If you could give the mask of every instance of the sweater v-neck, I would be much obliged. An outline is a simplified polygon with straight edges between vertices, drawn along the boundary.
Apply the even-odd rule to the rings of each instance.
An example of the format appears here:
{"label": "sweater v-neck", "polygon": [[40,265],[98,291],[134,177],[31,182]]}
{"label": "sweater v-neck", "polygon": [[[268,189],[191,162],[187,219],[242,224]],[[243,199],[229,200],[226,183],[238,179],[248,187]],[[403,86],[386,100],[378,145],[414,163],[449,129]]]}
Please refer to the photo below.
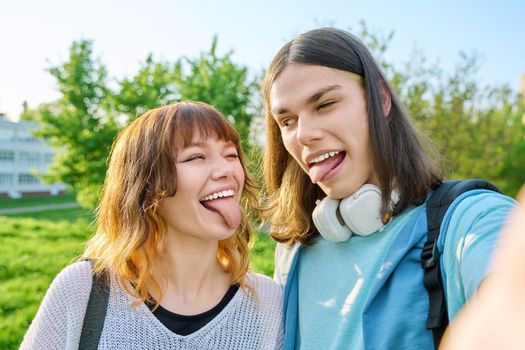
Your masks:
{"label": "sweater v-neck", "polygon": [[[181,335],[173,332],[167,327],[155,316],[144,302],[138,307],[140,311],[151,325],[158,331],[164,334],[168,337],[176,339],[190,339],[196,337],[203,337],[203,335],[213,331],[213,329],[220,325],[223,321],[227,320],[229,315],[235,310],[242,300],[243,298],[247,297],[242,288],[239,288],[234,295],[224,308],[209,322],[198,330],[187,335]],[[122,291],[119,287],[119,292],[123,292]],[[211,311],[209,310],[205,312]]]}
{"label": "sweater v-neck", "polygon": [[183,315],[168,310],[161,305],[160,305],[153,311],[153,305],[147,303],[147,305],[152,311],[153,315],[171,331],[177,334],[185,336],[197,331],[202,328],[220,314],[220,313],[232,300],[239,288],[238,284],[230,286],[220,301],[210,309],[200,313],[191,315]]}

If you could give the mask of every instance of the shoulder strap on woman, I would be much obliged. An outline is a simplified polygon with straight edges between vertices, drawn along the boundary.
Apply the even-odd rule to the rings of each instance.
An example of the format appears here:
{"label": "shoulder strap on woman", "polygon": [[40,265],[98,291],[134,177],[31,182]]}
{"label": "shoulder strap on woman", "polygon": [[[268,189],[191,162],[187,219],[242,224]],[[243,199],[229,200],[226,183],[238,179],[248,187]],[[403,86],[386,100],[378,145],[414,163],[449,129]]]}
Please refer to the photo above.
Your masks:
{"label": "shoulder strap on woman", "polygon": [[[92,277],[93,281],[91,290],[85,315],[79,343],[79,350],[86,350],[97,349],[102,331],[107,310],[109,295],[108,273],[104,272],[103,273],[97,274],[92,273]],[[92,260],[89,261],[93,264]]]}

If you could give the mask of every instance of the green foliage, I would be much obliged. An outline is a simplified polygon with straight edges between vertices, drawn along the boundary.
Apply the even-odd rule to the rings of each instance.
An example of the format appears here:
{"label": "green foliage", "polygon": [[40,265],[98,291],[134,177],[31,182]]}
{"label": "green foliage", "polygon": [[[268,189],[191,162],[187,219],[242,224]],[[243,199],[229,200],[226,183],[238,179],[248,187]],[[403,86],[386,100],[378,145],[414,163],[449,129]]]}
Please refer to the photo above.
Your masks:
{"label": "green foliage", "polygon": [[255,271],[266,275],[272,277],[274,272],[274,254],[276,243],[268,234],[261,232],[255,235],[250,251],[250,267]]}
{"label": "green foliage", "polygon": [[250,111],[252,97],[256,91],[257,86],[255,80],[248,80],[248,69],[244,66],[240,66],[234,63],[231,58],[231,51],[222,56],[217,55],[217,37],[214,37],[210,50],[203,53],[197,59],[184,58],[178,61],[175,68],[177,73],[175,80],[180,99],[184,100],[188,99],[206,102],[216,107],[234,123],[245,145],[249,145],[249,132],[254,113]]}
{"label": "green foliage", "polygon": [[195,100],[207,102],[217,107],[235,124],[245,145],[249,145],[249,131],[253,115],[250,111],[251,99],[256,87],[255,82],[247,79],[248,71],[246,67],[235,64],[231,58],[231,52],[221,56],[217,54],[217,38],[214,38],[210,50],[201,54],[197,59],[181,58],[173,62],[155,62],[152,55],[148,55],[135,76],[117,81],[118,87],[115,92],[109,88],[106,68],[101,62],[93,58],[92,41],[82,40],[72,44],[68,61],[48,69],[51,75],[55,78],[62,97],[55,102],[44,104],[36,110],[26,110],[27,118],[40,121],[43,126],[36,135],[46,139],[57,151],[54,162],[44,180],[62,182],[71,186],[77,194],[77,201],[86,208],[93,208],[98,201],[107,167],[107,160],[112,142],[121,127],[146,111],[179,100]]}
{"label": "green foliage", "polygon": [[120,113],[124,113],[131,121],[148,110],[167,104],[176,100],[178,95],[175,83],[178,78],[175,69],[176,65],[168,62],[154,62],[151,53],[142,64],[138,72],[134,77],[121,79],[120,84],[119,92],[113,95],[115,109]]}
{"label": "green foliage", "polygon": [[361,28],[358,35],[370,48],[383,67],[392,86],[411,115],[422,130],[438,147],[442,155],[446,177],[454,179],[467,178],[482,178],[492,181],[502,189],[504,193],[514,196],[525,181],[525,162],[523,161],[525,153],[525,127],[523,98],[514,93],[507,87],[481,86],[476,76],[479,66],[479,56],[460,53],[459,60],[453,72],[444,72],[437,63],[429,64],[425,56],[417,50],[411,54],[410,60],[400,68],[384,61],[384,55],[388,48],[393,37],[391,32],[387,35],[374,33],[368,29],[365,23],[361,23]]}
{"label": "green foliage", "polygon": [[19,117],[20,121],[33,121],[38,122],[39,120],[40,112],[38,108],[34,109],[29,108],[27,103],[25,100],[23,103],[23,110]]}
{"label": "green foliage", "polygon": [[520,98],[506,87],[480,87],[476,80],[476,74],[478,66],[478,57],[462,54],[456,69],[447,77],[434,67],[419,67],[418,74],[414,74],[414,60],[410,70],[399,75],[405,75],[401,98],[419,125],[438,146],[443,155],[446,175],[451,178],[483,178],[493,181],[507,194],[514,195],[525,180],[525,163],[521,161],[523,154],[518,148],[525,135],[525,126],[521,120],[524,111]]}
{"label": "green foliage", "polygon": [[40,119],[43,127],[36,133],[50,142],[58,151],[46,180],[62,182],[71,186],[78,195],[77,199],[80,204],[87,207],[93,207],[98,200],[100,187],[104,178],[106,167],[106,161],[112,141],[117,131],[117,126],[112,116],[108,111],[109,98],[111,93],[107,86],[107,73],[105,67],[99,62],[92,58],[92,45],[90,41],[83,40],[72,44],[68,61],[60,65],[49,68],[50,74],[56,79],[57,85],[62,97],[56,102],[41,106],[41,112]]}

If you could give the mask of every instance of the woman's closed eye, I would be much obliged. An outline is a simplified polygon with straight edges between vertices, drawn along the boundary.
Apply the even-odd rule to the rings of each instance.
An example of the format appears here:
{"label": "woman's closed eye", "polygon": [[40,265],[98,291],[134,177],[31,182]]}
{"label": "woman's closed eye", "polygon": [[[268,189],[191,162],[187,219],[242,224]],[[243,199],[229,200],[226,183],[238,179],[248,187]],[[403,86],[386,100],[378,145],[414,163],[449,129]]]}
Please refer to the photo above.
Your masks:
{"label": "woman's closed eye", "polygon": [[233,152],[228,154],[227,153],[226,158],[236,159],[240,157],[239,156],[237,152]]}
{"label": "woman's closed eye", "polygon": [[193,154],[187,157],[183,160],[183,162],[187,162],[196,160],[201,159],[205,159],[205,156],[203,154],[197,153],[199,154]]}

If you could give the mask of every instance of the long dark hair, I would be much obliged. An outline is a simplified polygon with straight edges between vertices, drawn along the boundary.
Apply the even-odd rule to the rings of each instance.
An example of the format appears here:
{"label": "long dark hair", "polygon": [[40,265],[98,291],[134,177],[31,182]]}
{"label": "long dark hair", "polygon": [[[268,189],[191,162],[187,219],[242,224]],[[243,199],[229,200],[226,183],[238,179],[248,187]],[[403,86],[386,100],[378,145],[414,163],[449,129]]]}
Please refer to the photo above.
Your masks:
{"label": "long dark hair", "polygon": [[[413,124],[384,75],[366,47],[361,41],[346,31],[333,28],[322,28],[309,31],[286,43],[275,56],[266,73],[262,87],[267,125],[266,140],[266,148],[264,158],[264,178],[269,197],[267,215],[274,228],[271,233],[278,241],[287,242],[299,241],[308,243],[315,233],[311,216],[316,198],[324,196],[319,187],[310,183],[304,173],[298,178],[287,180],[291,172],[298,177],[298,166],[285,149],[281,139],[279,128],[271,113],[270,98],[270,91],[274,82],[282,71],[291,63],[298,63],[323,66],[357,74],[363,78],[368,118],[370,147],[374,173],[377,177],[382,194],[381,215],[390,212],[391,204],[390,192],[395,188],[399,194],[399,200],[395,206],[394,215],[406,209],[408,205],[420,202],[429,191],[437,187],[442,181],[442,171],[436,149]],[[382,91],[390,95],[391,106],[388,116],[384,118]]]}

